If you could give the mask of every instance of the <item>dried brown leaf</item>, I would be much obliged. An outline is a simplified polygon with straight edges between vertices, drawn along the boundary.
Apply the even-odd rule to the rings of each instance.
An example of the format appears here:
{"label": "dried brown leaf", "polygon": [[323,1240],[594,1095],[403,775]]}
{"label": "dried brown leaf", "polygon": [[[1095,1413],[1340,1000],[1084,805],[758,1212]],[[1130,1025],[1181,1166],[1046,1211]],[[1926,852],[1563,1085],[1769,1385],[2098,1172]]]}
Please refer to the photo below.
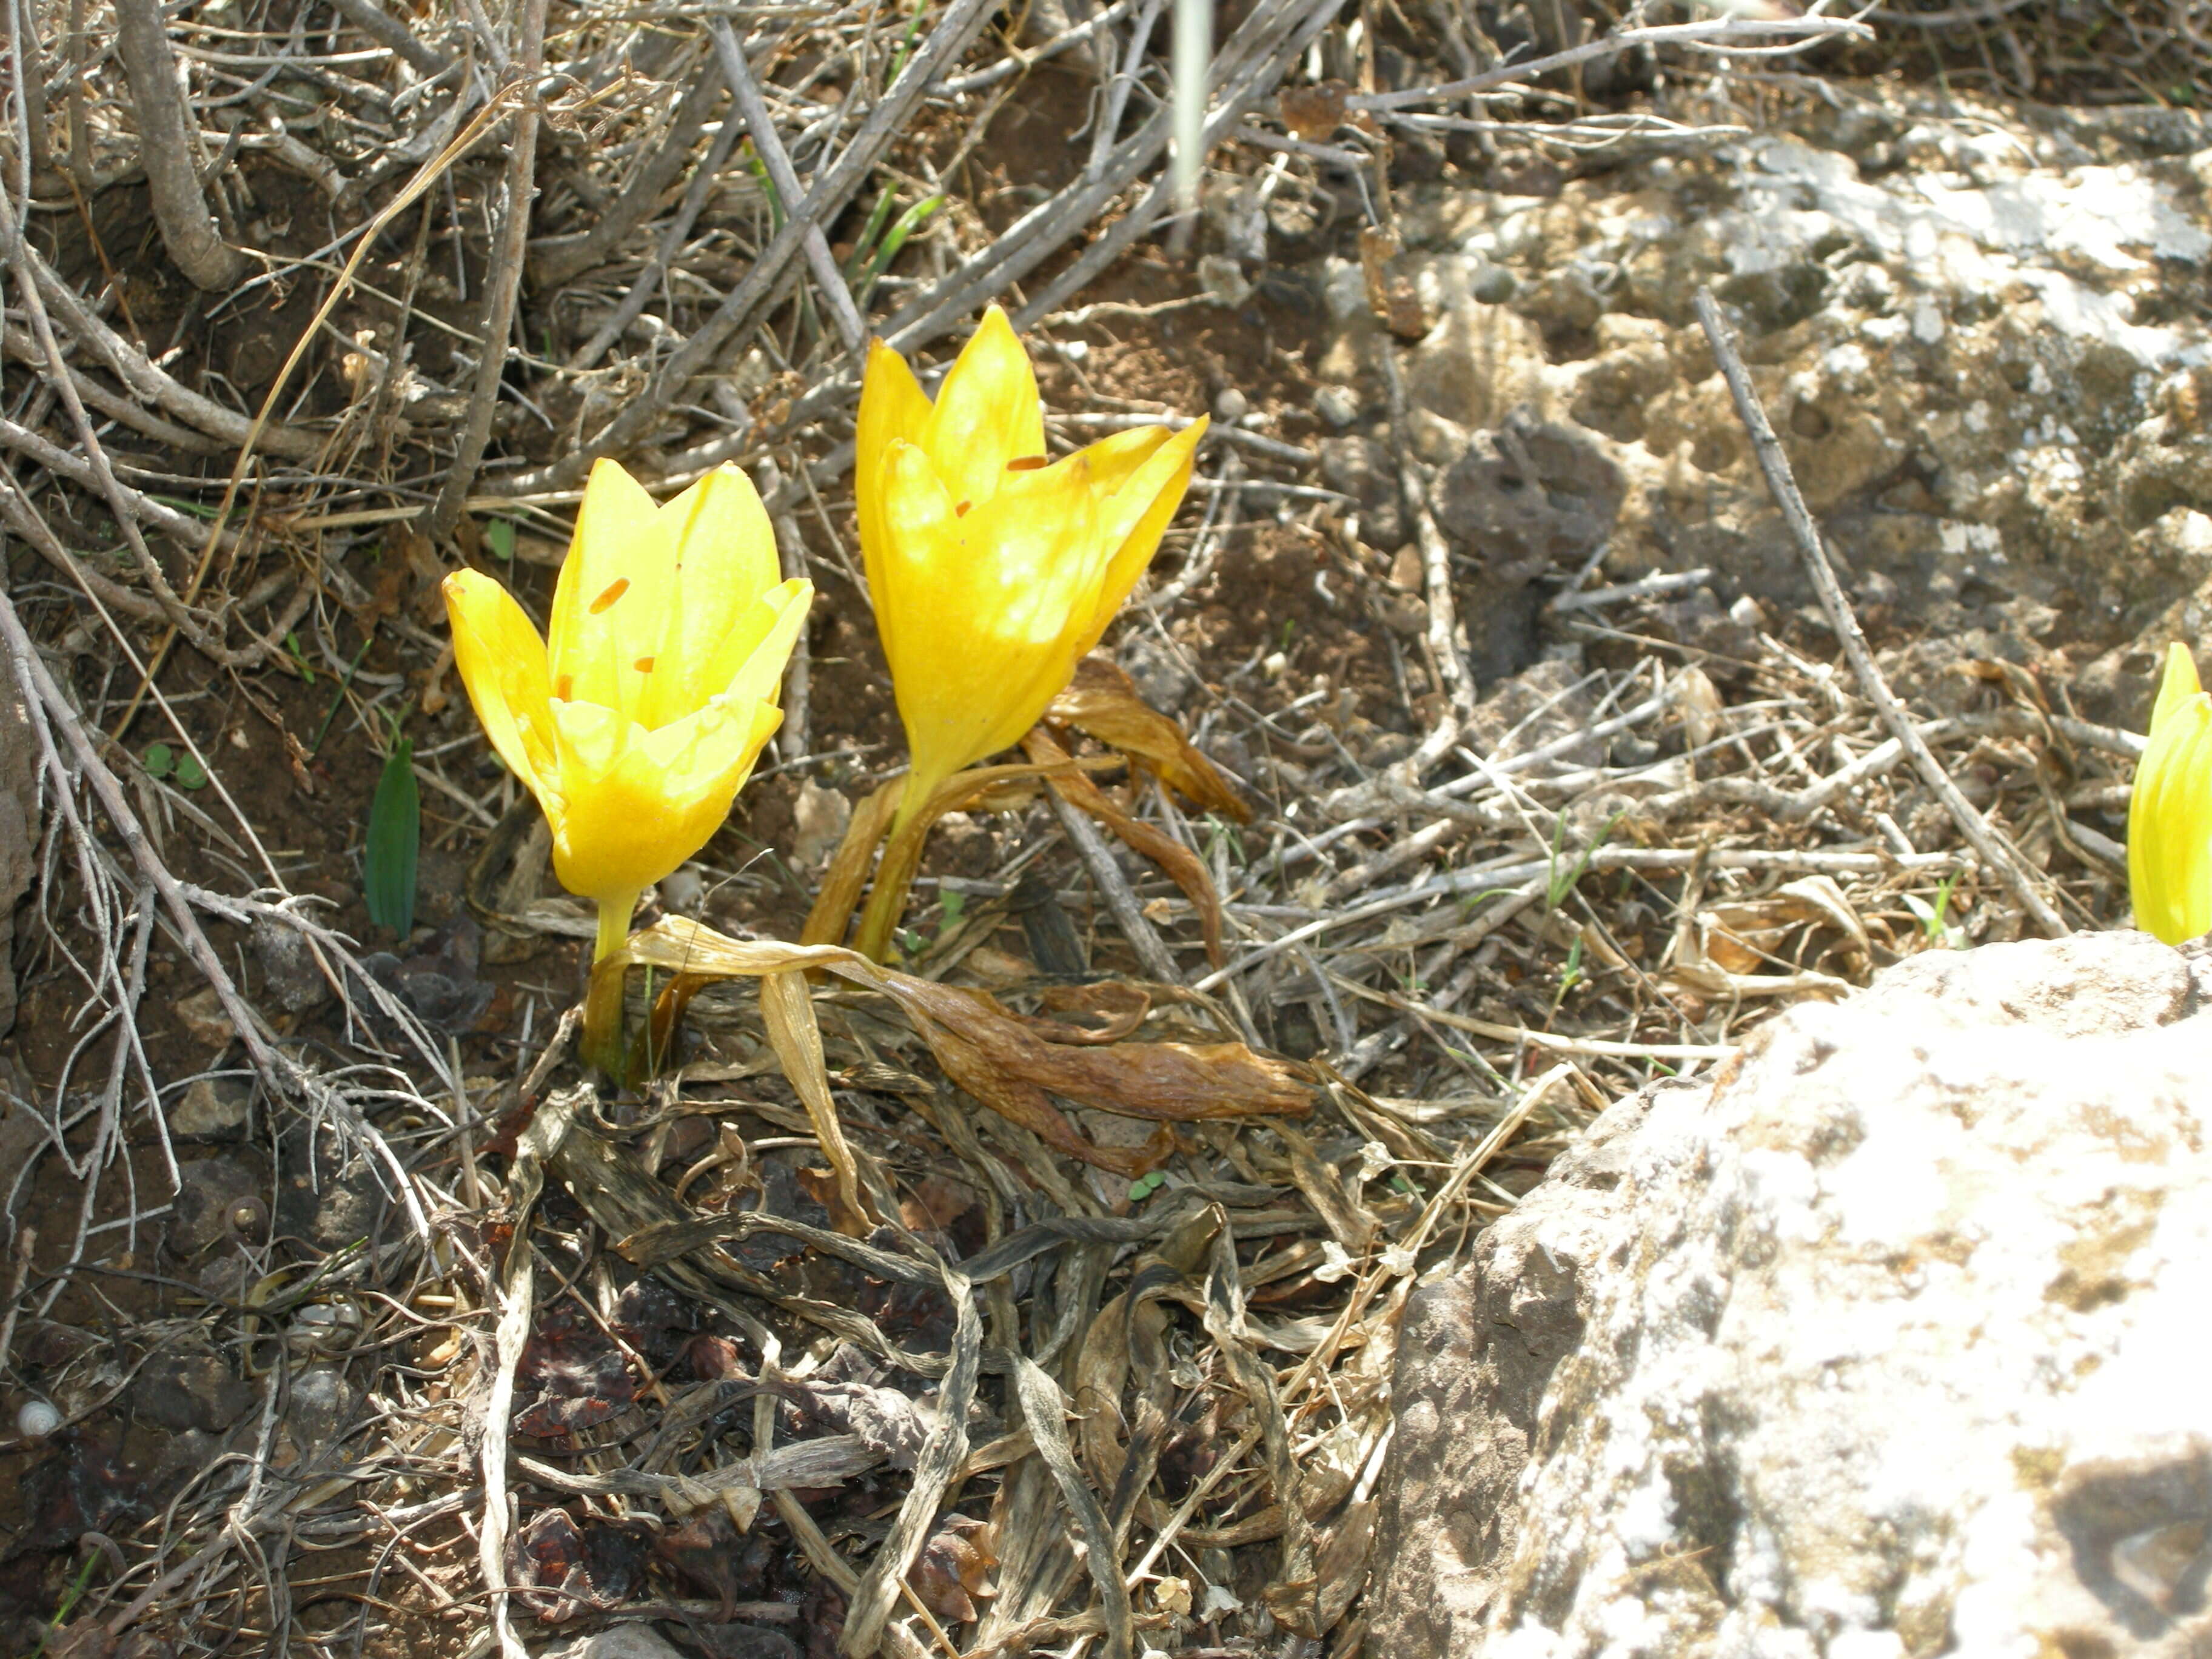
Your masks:
{"label": "dried brown leaf", "polygon": [[1123,812],[1072,760],[1043,726],[1038,726],[1024,737],[1024,750],[1048,771],[1048,783],[1064,799],[1103,823],[1125,842],[1159,865],[1184,892],[1199,912],[1209,958],[1217,968],[1224,964],[1219,902],[1209,873],[1194,853],[1157,829]]}
{"label": "dried brown leaf", "polygon": [[1079,665],[1073,680],[1049,705],[1044,720],[1050,725],[1074,726],[1148,769],[1202,810],[1217,811],[1241,823],[1249,822],[1252,811],[1231,781],[1202,753],[1192,745],[1178,721],[1146,704],[1128,675],[1109,659],[1094,653]]}
{"label": "dried brown leaf", "polygon": [[[1041,1022],[1021,1019],[986,994],[935,983],[883,968],[842,947],[732,939],[685,918],[672,917],[632,935],[623,952],[608,958],[715,976],[763,976],[763,1006],[772,1040],[840,1177],[852,1162],[838,1125],[803,974],[820,968],[886,994],[897,1001],[953,1080],[981,1101],[1064,1151],[1100,1167],[1133,1175],[1156,1166],[1172,1142],[1164,1133],[1143,1148],[1110,1149],[1095,1146],[1051,1105],[1046,1092],[1116,1115],[1170,1123],[1262,1115],[1304,1116],[1312,1106],[1301,1070],[1236,1043],[1121,1042],[1100,1046],[1074,1028],[1061,1028],[1062,1041],[1049,1040]],[[848,1199],[855,1216],[864,1215],[855,1180]]]}

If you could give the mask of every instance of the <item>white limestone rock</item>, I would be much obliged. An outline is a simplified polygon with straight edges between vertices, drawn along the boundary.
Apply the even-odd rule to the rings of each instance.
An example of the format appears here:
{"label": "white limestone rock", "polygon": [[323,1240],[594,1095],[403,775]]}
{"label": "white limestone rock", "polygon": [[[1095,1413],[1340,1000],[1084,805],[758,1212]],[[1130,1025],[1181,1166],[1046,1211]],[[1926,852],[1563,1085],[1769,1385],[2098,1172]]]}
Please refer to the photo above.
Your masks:
{"label": "white limestone rock", "polygon": [[1760,1031],[1711,1084],[1670,1084],[1614,1108],[1547,1182],[1486,1237],[1474,1262],[1409,1307],[1395,1389],[1398,1431],[1383,1490],[1370,1650],[1449,1659],[1899,1658],[1939,1654],[2024,1659],[2196,1656],[2212,1650],[2212,973],[2144,935],[2120,933],[1917,957],[1843,1006],[1806,1006]]}

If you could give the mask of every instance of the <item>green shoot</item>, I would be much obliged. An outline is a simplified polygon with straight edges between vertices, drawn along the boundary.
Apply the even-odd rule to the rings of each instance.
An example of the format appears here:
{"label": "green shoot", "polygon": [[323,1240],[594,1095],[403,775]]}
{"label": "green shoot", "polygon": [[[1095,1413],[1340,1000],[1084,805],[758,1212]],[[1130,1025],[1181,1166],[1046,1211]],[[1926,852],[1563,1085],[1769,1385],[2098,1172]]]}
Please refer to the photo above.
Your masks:
{"label": "green shoot", "polygon": [[1584,946],[1583,936],[1578,932],[1571,946],[1552,1005],[1552,1012],[1555,1015],[1568,994],[1584,977],[1582,965]]}
{"label": "green shoot", "polygon": [[398,736],[395,721],[393,742],[373,799],[366,841],[363,881],[371,923],[389,928],[403,941],[412,932],[416,894],[421,829],[419,788],[412,770],[412,739]]}
{"label": "green shoot", "polygon": [[1583,851],[1571,867],[1563,874],[1559,867],[1565,826],[1565,814],[1556,818],[1550,852],[1550,872],[1547,882],[1547,909],[1557,909],[1586,872],[1595,853],[1604,845],[1622,814],[1619,811],[1609,817],[1589,846]]}
{"label": "green shoot", "polygon": [[855,301],[864,306],[877,283],[908,240],[945,202],[942,194],[927,198],[907,210],[893,225],[868,264]]}

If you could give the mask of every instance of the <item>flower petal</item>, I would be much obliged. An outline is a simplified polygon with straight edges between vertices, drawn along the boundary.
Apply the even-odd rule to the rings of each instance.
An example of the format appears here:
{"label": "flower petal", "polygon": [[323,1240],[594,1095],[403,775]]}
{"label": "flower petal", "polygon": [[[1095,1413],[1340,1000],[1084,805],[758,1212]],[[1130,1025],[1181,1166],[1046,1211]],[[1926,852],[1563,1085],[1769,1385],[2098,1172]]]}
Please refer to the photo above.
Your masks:
{"label": "flower petal", "polygon": [[884,555],[886,533],[882,517],[882,468],[893,439],[921,445],[931,413],[931,404],[903,358],[880,340],[871,338],[857,419],[854,481],[857,514],[865,569],[874,603],[878,635],[886,638],[895,621],[882,597],[880,569]]}
{"label": "flower petal", "polygon": [[2170,944],[2179,944],[2212,930],[2212,697],[2185,689],[2197,679],[2185,649],[2179,662],[2170,654],[2166,677],[2131,794],[2128,845],[2130,891],[2137,926]]}
{"label": "flower petal", "polygon": [[714,704],[652,732],[611,709],[586,702],[556,703],[568,811],[553,821],[556,872],[568,890],[597,900],[633,895],[666,876],[710,840],[781,715],[773,707],[755,702]]}
{"label": "flower petal", "polygon": [[[1133,446],[1098,456],[1093,465],[1103,480],[1124,465],[1127,469],[1101,507],[1101,533],[1113,550],[1091,616],[1081,634],[1077,659],[1094,647],[1150,562],[1187,492],[1195,451],[1210,423],[1202,416],[1181,431],[1164,435],[1146,453]],[[1115,441],[1109,439],[1085,452],[1104,451]]]}
{"label": "flower petal", "polygon": [[946,375],[921,441],[953,501],[980,507],[992,498],[1008,478],[1007,462],[1046,454],[1042,403],[1030,363],[1002,309],[994,305]]}
{"label": "flower petal", "polygon": [[478,571],[463,570],[447,576],[441,588],[451,624],[456,666],[488,738],[509,768],[546,805],[547,787],[556,777],[546,647],[527,615],[501,584]]}
{"label": "flower petal", "polygon": [[747,641],[714,695],[732,702],[760,702],[773,707],[778,704],[783,673],[795,642],[809,615],[814,592],[810,582],[793,578],[777,586],[757,600],[731,634],[732,641]]}
{"label": "flower petal", "polygon": [[929,461],[911,446],[893,444],[885,472],[884,510],[893,556],[885,562],[890,592],[901,618],[887,653],[917,775],[938,779],[1018,738],[1073,672],[1075,638],[1094,608],[1106,561],[1086,463],[1074,456],[1051,467],[1015,474],[993,500],[958,514]]}
{"label": "flower petal", "polygon": [[744,661],[774,617],[760,610],[758,600],[780,585],[780,562],[771,524],[750,480],[734,467],[720,467],[661,508],[662,526],[675,553],[668,605],[659,645],[650,654],[647,671],[628,665],[642,678],[635,716],[650,730],[692,713],[726,688],[736,665]]}
{"label": "flower petal", "polygon": [[2149,734],[2155,736],[2162,721],[2171,717],[2190,698],[2197,696],[2203,690],[2191,652],[2186,646],[2176,641],[2169,644],[2160,686],[2150,721]]}
{"label": "flower petal", "polygon": [[563,701],[573,698],[633,714],[644,680],[631,665],[655,652],[666,617],[673,558],[668,534],[675,521],[663,522],[660,508],[618,464],[603,459],[594,465],[579,511],[571,547],[559,575],[550,626],[549,654],[555,695]]}

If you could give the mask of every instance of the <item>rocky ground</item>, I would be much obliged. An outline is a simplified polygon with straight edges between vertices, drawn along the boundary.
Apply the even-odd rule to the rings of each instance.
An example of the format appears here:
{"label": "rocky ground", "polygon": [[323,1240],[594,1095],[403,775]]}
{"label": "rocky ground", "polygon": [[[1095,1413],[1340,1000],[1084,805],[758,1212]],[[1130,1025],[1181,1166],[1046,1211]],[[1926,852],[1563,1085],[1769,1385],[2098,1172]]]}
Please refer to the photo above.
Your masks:
{"label": "rocky ground", "polygon": [[[1678,153],[1652,149],[1568,177],[1532,167],[1516,191],[1417,186],[1401,210],[1395,255],[1360,262],[1336,256],[1297,267],[1331,319],[1316,408],[1341,432],[1323,447],[1330,483],[1361,498],[1360,538],[1387,554],[1411,539],[1373,431],[1385,407],[1377,353],[1390,326],[1413,343],[1403,379],[1412,446],[1437,472],[1431,505],[1469,562],[1463,611],[1483,678],[1519,669],[1540,646],[1541,581],[1595,558],[1601,583],[1708,571],[1708,583],[1669,587],[1668,628],[1727,653],[1734,599],[1796,609],[1811,598],[1690,309],[1694,290],[1709,284],[1730,307],[1797,476],[1868,626],[1913,639],[1923,669],[1971,658],[2020,662],[2092,719],[2136,722],[2164,641],[2197,634],[2199,588],[2212,574],[2212,441],[2199,407],[2211,394],[2212,151],[2204,122],[2186,110],[2062,111],[1834,86],[1740,138]],[[1271,247],[1297,236],[1297,207],[1270,203]],[[1401,302],[1382,319],[1368,296],[1376,283]]]}
{"label": "rocky ground", "polygon": [[1663,1084],[1612,1109],[1460,1270],[1422,1288],[1408,1309],[1394,1396],[1397,1434],[1384,1482],[1370,1640],[1376,1653],[1532,1659],[1717,1653],[1875,1659],[1944,1653],[2184,1656],[2203,1652],[2212,1512],[2212,1429],[2190,1376],[2203,1361],[2196,1309],[2206,1296],[2206,958],[2124,933],[1922,957],[1842,1007],[1799,1010],[1766,1028],[1710,1084]]}
{"label": "rocky ground", "polygon": [[[2101,929],[2125,921],[2125,800],[2159,647],[2199,635],[2212,576],[2212,149],[2185,108],[2008,104],[1930,78],[1852,78],[1845,47],[1790,61],[1627,52],[1517,104],[1420,94],[1379,124],[1347,84],[1418,88],[1459,73],[1476,17],[1501,51],[1560,46],[1524,9],[1375,7],[1241,82],[1188,248],[1162,227],[1119,243],[1166,146],[1159,122],[1085,138],[1113,53],[1021,58],[962,7],[967,40],[824,211],[828,252],[851,266],[878,184],[899,207],[944,198],[856,291],[927,369],[993,297],[1025,307],[1056,449],[1117,425],[1211,412],[1193,495],[1107,648],[1249,794],[1249,822],[1204,813],[1093,747],[1097,779],[1222,904],[1225,949],[1206,954],[1189,890],[1036,799],[954,816],[934,841],[900,939],[906,963],[1026,1014],[1145,1007],[1148,1036],[1242,1039],[1304,1068],[1310,1115],[1206,1125],[1136,1181],[1060,1154],[962,1096],[890,1004],[820,999],[838,1139],[769,1059],[750,993],[703,994],[689,1015],[683,1080],[591,1098],[549,1038],[580,985],[589,923],[448,676],[439,579],[469,562],[542,605],[574,500],[562,470],[636,407],[623,459],[664,485],[736,457],[764,481],[787,557],[818,587],[806,690],[718,842],[662,887],[669,911],[793,938],[854,805],[902,765],[902,741],[853,552],[850,354],[810,290],[716,319],[780,234],[690,13],[561,40],[576,88],[549,131],[507,380],[476,496],[434,540],[415,527],[447,478],[507,156],[481,154],[428,198],[419,230],[368,237],[353,291],[288,389],[266,494],[237,507],[155,726],[131,655],[168,627],[62,411],[34,388],[0,430],[40,517],[18,514],[5,573],[56,688],[39,718],[83,725],[49,764],[0,694],[0,1066],[11,1234],[0,1640],[73,1659],[279,1650],[459,1656],[485,1651],[488,1607],[542,1651],[829,1659],[865,1597],[888,1604],[893,1520],[919,1488],[905,1461],[823,1470],[854,1401],[920,1425],[941,1451],[956,1328],[938,1257],[996,1263],[958,1296],[981,1304],[988,1340],[957,1474],[932,1463],[900,1650],[1393,1659],[1572,1654],[2169,1656],[2203,1648],[2206,1455],[2191,1395],[2189,1309],[2201,1300],[2201,963]],[[108,303],[198,398],[84,351],[123,478],[114,494],[183,585],[248,411],[309,327],[325,217],[357,226],[437,142],[425,84],[399,65],[474,50],[457,9],[333,35],[286,92],[344,112],[258,127],[228,156],[227,229],[296,280],[233,295],[171,273],[107,288],[112,247],[161,261],[135,176],[32,238],[63,274],[49,286]],[[1917,727],[1953,776],[1963,811],[1903,763],[1757,470],[1692,301],[1710,286],[1740,332],[1856,613]],[[803,169],[890,94],[890,12],[762,48],[771,103]],[[361,891],[362,826],[388,747],[408,734],[423,793],[420,926],[373,927]],[[238,1028],[159,915],[116,801],[147,825],[198,927],[299,1074],[241,1053]],[[834,1139],[868,1176],[886,1226],[865,1249],[832,1230]],[[1060,1465],[1011,1356],[1033,1356],[1071,1405]],[[640,1215],[732,1229],[643,1269]],[[224,74],[276,34],[173,28]],[[531,1112],[582,1100],[567,1162],[530,1139]],[[1320,9],[1224,9],[1224,49]],[[99,155],[141,152],[96,64]],[[525,1214],[538,1297],[501,1322]],[[2003,945],[2032,932],[2023,889],[2086,939]],[[1083,1128],[1125,1158],[1149,1133],[1086,1109]],[[1971,820],[2017,851],[2002,878],[1966,849]],[[1166,47],[1105,35],[1164,91]],[[1086,8],[1030,8],[1032,47]],[[121,620],[95,623],[78,599],[96,580]]]}

